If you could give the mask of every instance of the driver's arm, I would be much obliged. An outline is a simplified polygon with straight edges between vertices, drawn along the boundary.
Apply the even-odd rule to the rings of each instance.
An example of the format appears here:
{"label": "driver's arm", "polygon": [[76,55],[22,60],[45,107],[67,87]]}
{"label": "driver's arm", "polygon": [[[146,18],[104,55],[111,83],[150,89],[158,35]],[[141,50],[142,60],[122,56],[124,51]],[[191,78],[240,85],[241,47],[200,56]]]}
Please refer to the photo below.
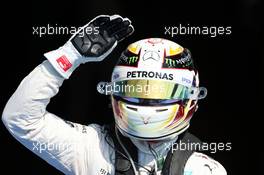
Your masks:
{"label": "driver's arm", "polygon": [[[98,27],[99,33],[86,35],[82,36],[77,33],[62,47],[56,50],[46,53],[45,56],[48,59],[34,69],[21,83],[6,105],[2,117],[3,123],[11,134],[21,143],[36,154],[58,169],[66,174],[82,174],[82,169],[77,159],[81,150],[81,145],[84,141],[84,137],[80,129],[81,125],[67,122],[53,114],[45,110],[51,98],[57,94],[64,80],[68,78],[71,74],[80,64],[92,61],[101,61],[112,51],[118,42],[133,32],[133,29],[128,19],[124,19],[119,16],[115,15],[113,16],[99,16],[86,25],[83,30],[88,27]],[[88,127],[85,136],[85,142],[90,148],[94,143],[87,143],[87,134],[91,141],[97,138],[96,127]]]}

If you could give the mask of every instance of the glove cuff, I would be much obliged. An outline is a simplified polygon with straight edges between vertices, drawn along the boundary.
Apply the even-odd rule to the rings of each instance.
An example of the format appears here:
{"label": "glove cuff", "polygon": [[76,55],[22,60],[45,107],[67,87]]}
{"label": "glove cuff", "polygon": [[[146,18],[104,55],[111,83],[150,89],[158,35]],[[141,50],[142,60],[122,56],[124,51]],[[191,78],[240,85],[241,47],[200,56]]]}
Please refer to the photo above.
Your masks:
{"label": "glove cuff", "polygon": [[83,59],[82,57],[69,40],[67,43],[58,49],[45,53],[44,56],[48,59],[51,64],[60,75],[66,79],[68,79],[74,70],[82,63],[81,60]]}

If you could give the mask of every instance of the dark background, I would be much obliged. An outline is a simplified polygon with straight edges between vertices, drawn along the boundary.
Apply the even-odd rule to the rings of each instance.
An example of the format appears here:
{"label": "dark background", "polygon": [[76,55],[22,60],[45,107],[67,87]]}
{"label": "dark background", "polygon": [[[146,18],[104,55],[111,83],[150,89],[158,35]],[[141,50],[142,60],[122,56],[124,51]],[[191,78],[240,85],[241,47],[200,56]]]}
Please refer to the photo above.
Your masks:
{"label": "dark background", "polygon": [[[72,2],[60,1],[46,1],[40,2],[36,1],[25,4],[10,4],[10,11],[3,16],[8,24],[2,27],[6,30],[7,41],[3,52],[8,55],[1,60],[1,90],[0,109],[3,110],[5,104],[23,78],[36,66],[44,60],[42,54],[46,52],[57,48],[65,43],[70,35],[45,36],[41,37],[32,34],[32,27],[58,24],[58,26],[82,26],[98,14],[118,14],[129,17],[132,21],[135,28],[134,34],[122,42],[107,59],[100,63],[90,63],[82,66],[76,70],[69,80],[65,81],[58,95],[54,97],[47,109],[65,119],[84,124],[95,122],[101,124],[113,121],[112,112],[109,106],[109,99],[97,93],[96,84],[100,81],[110,81],[110,74],[120,53],[130,43],[147,37],[160,37],[170,39],[191,50],[196,64],[199,70],[201,85],[207,87],[208,95],[206,99],[200,102],[199,109],[193,118],[190,130],[204,141],[209,142],[232,142],[232,150],[227,152],[220,151],[215,154],[208,154],[224,165],[230,175],[253,174],[263,174],[261,155],[263,155],[262,130],[263,115],[262,111],[263,101],[263,32],[263,17],[260,13],[264,10],[259,0],[223,1],[165,1],[127,1],[80,0]],[[8,169],[9,174],[60,174],[59,172],[22,146],[6,131],[1,123],[0,133],[1,143],[1,171]],[[182,35],[172,38],[165,34],[164,26],[177,26],[181,23],[193,26],[232,26],[232,34],[212,38],[208,35]]]}

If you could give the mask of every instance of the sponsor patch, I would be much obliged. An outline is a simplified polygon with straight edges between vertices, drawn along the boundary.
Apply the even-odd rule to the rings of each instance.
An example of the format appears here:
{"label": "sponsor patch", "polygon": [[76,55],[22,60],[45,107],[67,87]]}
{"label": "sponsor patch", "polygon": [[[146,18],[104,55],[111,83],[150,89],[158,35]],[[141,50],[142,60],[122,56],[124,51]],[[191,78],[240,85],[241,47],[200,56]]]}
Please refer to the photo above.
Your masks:
{"label": "sponsor patch", "polygon": [[166,56],[166,54],[165,54],[163,63],[162,67],[165,68],[185,68],[189,69],[190,67],[192,70],[193,66],[193,62],[191,56],[188,52],[189,51],[185,51],[179,54],[170,56]]}
{"label": "sponsor patch", "polygon": [[138,55],[131,52],[127,50],[128,51],[123,52],[120,57],[118,62],[117,65],[124,66],[134,67],[138,67],[138,62],[139,60],[140,50]]}
{"label": "sponsor patch", "polygon": [[72,67],[72,65],[69,61],[65,55],[64,55],[60,57],[56,60],[59,65],[65,72]]}
{"label": "sponsor patch", "polygon": [[128,71],[127,74],[127,78],[147,78],[160,79],[169,80],[173,80],[173,74],[164,73],[162,72],[146,71]]}

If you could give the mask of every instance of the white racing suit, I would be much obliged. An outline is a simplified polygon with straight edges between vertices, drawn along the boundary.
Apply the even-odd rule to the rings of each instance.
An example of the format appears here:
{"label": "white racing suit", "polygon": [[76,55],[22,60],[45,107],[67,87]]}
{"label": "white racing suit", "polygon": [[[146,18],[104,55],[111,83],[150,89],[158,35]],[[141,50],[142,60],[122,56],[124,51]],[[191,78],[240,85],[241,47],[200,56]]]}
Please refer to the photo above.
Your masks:
{"label": "white racing suit", "polygon": [[[45,110],[51,98],[57,94],[64,80],[55,70],[48,61],[44,61],[27,76],[21,83],[6,105],[3,114],[2,119],[6,127],[15,138],[26,147],[56,168],[66,174],[85,175],[115,175],[115,169],[114,163],[115,159],[115,150],[106,141],[104,133],[101,126],[95,124],[91,124],[87,126],[65,121],[53,114]],[[222,165],[202,153],[194,152],[188,160],[184,168],[185,175],[226,175],[226,172]],[[154,157],[144,147],[140,148],[138,144],[138,160],[140,165],[148,169],[152,169],[155,164]],[[167,152],[162,149],[165,144],[161,144],[155,148],[158,153],[161,150],[166,157]],[[138,170],[140,175],[145,175],[149,172],[141,167]]]}

